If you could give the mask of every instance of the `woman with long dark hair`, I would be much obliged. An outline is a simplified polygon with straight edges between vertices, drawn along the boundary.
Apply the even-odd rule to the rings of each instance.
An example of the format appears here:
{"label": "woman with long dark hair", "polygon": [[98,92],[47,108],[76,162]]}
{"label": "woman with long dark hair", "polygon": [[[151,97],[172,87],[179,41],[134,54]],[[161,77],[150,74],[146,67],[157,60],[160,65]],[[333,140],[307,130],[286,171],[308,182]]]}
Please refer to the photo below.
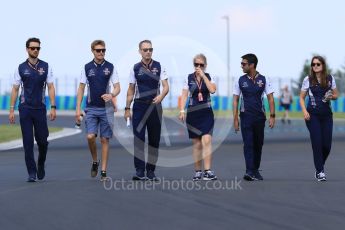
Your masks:
{"label": "woman with long dark hair", "polygon": [[[338,92],[334,77],[327,73],[327,67],[325,59],[320,56],[314,56],[311,61],[311,68],[309,76],[304,78],[300,95],[300,103],[306,123],[306,125],[310,133],[310,137],[313,151],[314,163],[316,171],[315,174],[315,178],[319,181],[326,181],[326,176],[324,168],[325,163],[330,153],[332,141],[333,117],[330,100],[336,100],[338,96]],[[305,98],[308,94],[309,99],[307,107],[305,105]]]}

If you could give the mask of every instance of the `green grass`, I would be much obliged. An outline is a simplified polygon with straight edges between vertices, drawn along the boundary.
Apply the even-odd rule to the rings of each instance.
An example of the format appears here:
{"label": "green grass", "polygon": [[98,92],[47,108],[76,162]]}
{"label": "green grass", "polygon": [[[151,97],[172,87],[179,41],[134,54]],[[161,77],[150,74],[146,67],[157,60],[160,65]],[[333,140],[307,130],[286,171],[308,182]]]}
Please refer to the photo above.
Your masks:
{"label": "green grass", "polygon": [[[0,139],[0,143],[1,143],[17,139],[21,139],[22,138],[20,126],[18,125],[0,125],[0,134],[1,132]],[[63,129],[59,127],[49,127],[49,131],[50,133],[60,131]]]}

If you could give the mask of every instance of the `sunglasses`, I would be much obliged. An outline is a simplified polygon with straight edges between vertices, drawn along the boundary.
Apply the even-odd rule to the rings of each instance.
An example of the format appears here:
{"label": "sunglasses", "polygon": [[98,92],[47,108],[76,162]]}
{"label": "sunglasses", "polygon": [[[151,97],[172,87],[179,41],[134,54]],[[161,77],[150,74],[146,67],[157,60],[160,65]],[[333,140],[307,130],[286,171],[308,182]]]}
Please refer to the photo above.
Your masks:
{"label": "sunglasses", "polygon": [[40,51],[41,47],[27,47],[32,51],[36,50],[39,51]]}
{"label": "sunglasses", "polygon": [[321,66],[321,63],[312,63],[311,65],[312,67],[317,66]]}
{"label": "sunglasses", "polygon": [[204,67],[206,65],[203,63],[194,63],[194,67]]}
{"label": "sunglasses", "polygon": [[149,52],[147,51],[153,52],[153,48],[145,48],[141,50],[144,52]]}
{"label": "sunglasses", "polygon": [[241,62],[241,66],[245,66],[249,64],[250,63],[247,63]]}
{"label": "sunglasses", "polygon": [[105,53],[106,51],[105,47],[104,49],[94,49],[94,51],[96,51],[97,53],[101,53],[99,52]]}

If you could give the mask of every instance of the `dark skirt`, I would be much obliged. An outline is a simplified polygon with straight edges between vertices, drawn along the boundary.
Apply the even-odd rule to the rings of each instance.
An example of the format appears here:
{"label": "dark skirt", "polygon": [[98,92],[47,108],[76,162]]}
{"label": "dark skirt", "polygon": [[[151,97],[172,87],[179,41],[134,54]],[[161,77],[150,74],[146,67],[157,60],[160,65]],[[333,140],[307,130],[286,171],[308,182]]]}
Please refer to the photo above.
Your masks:
{"label": "dark skirt", "polygon": [[205,108],[194,110],[192,109],[194,108],[188,108],[187,113],[186,121],[189,137],[190,139],[195,138],[199,138],[207,134],[211,135],[213,134],[214,122],[214,116],[212,108]]}

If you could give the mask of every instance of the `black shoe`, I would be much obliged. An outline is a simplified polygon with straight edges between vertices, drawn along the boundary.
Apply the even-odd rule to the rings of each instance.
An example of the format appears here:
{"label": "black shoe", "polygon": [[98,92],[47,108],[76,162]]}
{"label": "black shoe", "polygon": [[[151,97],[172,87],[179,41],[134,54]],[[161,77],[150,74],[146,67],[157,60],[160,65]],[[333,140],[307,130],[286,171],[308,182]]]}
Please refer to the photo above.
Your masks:
{"label": "black shoe", "polygon": [[203,180],[217,180],[217,178],[213,171],[209,170],[205,170],[203,174]]}
{"label": "black shoe", "polygon": [[255,179],[258,180],[263,180],[263,178],[259,171],[256,171],[254,174]]}
{"label": "black shoe", "polygon": [[288,124],[291,124],[291,120],[289,118],[288,120]]}
{"label": "black shoe", "polygon": [[96,177],[98,173],[99,160],[98,162],[94,162],[92,163],[91,172],[91,177]]}
{"label": "black shoe", "polygon": [[104,181],[108,181],[109,179],[106,174],[106,171],[102,170],[101,173],[101,179],[99,179],[103,182]]}
{"label": "black shoe", "polygon": [[154,171],[149,170],[149,171],[146,172],[146,176],[148,180],[153,181],[158,181],[158,179],[155,175]]}
{"label": "black shoe", "polygon": [[319,181],[326,181],[326,175],[323,171],[319,173],[316,172],[315,174],[315,178]]}
{"label": "black shoe", "polygon": [[38,164],[37,167],[37,176],[38,180],[42,180],[45,176],[45,168],[44,164]]}
{"label": "black shoe", "polygon": [[32,176],[29,176],[27,180],[27,182],[36,182],[36,177]]}
{"label": "black shoe", "polygon": [[145,171],[143,170],[136,170],[136,172],[134,176],[133,175],[132,180],[146,180],[147,178],[145,176]]}
{"label": "black shoe", "polygon": [[246,173],[243,177],[244,180],[249,181],[254,181],[258,179],[254,177],[256,176],[252,173]]}
{"label": "black shoe", "polygon": [[195,170],[195,175],[193,177],[193,181],[198,181],[202,179],[203,173],[201,170],[197,170],[196,172]]}

